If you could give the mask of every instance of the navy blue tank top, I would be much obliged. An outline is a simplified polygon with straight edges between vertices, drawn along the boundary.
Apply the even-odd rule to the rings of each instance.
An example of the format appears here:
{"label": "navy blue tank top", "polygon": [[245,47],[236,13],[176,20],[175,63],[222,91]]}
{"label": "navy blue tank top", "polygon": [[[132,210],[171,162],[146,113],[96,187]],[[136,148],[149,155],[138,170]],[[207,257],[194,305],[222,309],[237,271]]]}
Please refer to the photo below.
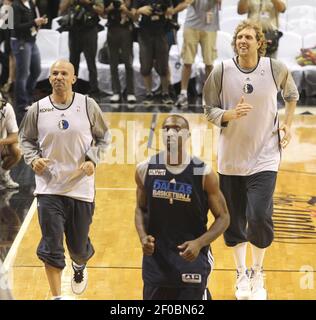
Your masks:
{"label": "navy blue tank top", "polygon": [[[202,248],[199,255],[195,261],[191,262],[185,261],[179,254],[180,250],[176,247],[186,241],[194,240],[207,231],[207,217],[208,209],[207,196],[203,188],[202,180],[203,176],[201,172],[205,166],[204,162],[196,158],[192,158],[190,162],[181,174],[172,174],[163,163],[159,162],[162,158],[159,153],[151,158],[148,167],[145,180],[145,187],[147,198],[147,213],[145,217],[145,225],[147,233],[151,235],[155,238],[155,250],[153,256],[143,256],[143,279],[146,284],[157,286],[175,287],[198,286],[206,286],[208,276],[210,272],[213,259],[210,252],[209,247]],[[201,174],[194,174],[197,170]]]}

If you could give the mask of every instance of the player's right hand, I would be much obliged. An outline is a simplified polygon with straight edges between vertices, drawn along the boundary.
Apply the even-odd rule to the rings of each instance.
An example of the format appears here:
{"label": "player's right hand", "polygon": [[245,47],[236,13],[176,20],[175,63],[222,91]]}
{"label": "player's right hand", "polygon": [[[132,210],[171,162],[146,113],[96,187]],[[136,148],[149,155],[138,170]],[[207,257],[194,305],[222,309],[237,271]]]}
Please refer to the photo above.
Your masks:
{"label": "player's right hand", "polygon": [[224,113],[224,121],[222,122],[226,122],[231,120],[238,119],[247,115],[253,108],[253,106],[245,102],[244,96],[242,96],[240,100],[234,109],[228,110]]}
{"label": "player's right hand", "polygon": [[43,174],[43,173],[48,166],[50,160],[46,158],[38,158],[34,160],[33,160],[32,164],[32,168],[35,173],[39,175]]}
{"label": "player's right hand", "polygon": [[155,238],[149,234],[141,239],[143,252],[145,256],[146,255],[149,256],[153,254],[154,253],[155,245]]}

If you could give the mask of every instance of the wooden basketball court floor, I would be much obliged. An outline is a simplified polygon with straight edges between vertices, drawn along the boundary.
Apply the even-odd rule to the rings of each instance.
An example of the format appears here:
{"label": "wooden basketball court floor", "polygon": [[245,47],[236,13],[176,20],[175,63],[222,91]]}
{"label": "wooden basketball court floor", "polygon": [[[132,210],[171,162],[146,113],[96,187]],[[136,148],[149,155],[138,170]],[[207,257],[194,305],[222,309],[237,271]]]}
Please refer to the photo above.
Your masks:
{"label": "wooden basketball court floor", "polygon": [[[95,256],[88,263],[89,280],[88,287],[84,293],[75,299],[142,299],[141,263],[142,253],[134,225],[135,193],[134,173],[136,164],[147,151],[148,134],[151,128],[152,113],[104,113],[115,137],[113,149],[121,141],[124,151],[121,155],[118,148],[109,150],[107,161],[97,167],[96,184],[97,192],[94,219],[91,229],[91,238],[96,250]],[[293,125],[293,138],[288,148],[284,151],[281,169],[279,173],[275,195],[274,221],[275,225],[275,240],[267,252],[264,266],[269,299],[316,299],[316,284],[315,280],[316,258],[316,116],[296,115]],[[36,210],[34,205],[30,210],[30,222],[25,230],[22,240],[11,255],[13,257],[10,278],[14,299],[49,299],[50,293],[43,266],[35,254],[40,235]],[[234,299],[235,268],[232,253],[225,245],[222,236],[213,243],[212,247],[215,258],[215,269],[210,278],[209,287],[214,299]],[[187,114],[193,133],[192,151],[200,156],[216,170],[216,157],[218,129],[211,126],[201,114]],[[72,296],[70,285],[71,274],[69,258],[63,274],[62,294]],[[163,120],[168,114],[157,114],[157,127],[154,133],[155,138]],[[154,139],[149,154],[154,153],[157,146]],[[248,267],[251,262],[250,248],[248,247]],[[143,138],[142,132],[147,135]],[[32,217],[32,209],[35,213]]]}

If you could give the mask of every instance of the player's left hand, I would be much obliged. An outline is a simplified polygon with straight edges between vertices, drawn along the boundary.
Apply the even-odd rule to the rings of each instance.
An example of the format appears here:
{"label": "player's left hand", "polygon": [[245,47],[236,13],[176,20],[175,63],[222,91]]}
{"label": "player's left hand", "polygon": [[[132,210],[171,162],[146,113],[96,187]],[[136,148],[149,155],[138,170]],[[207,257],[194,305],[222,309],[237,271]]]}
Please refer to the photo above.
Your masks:
{"label": "player's left hand", "polygon": [[195,260],[197,257],[200,251],[201,247],[198,241],[197,240],[193,240],[191,241],[187,241],[177,247],[180,251],[180,256],[187,261],[191,262]]}
{"label": "player's left hand", "polygon": [[284,124],[282,124],[279,129],[279,131],[283,131],[283,137],[281,139],[280,144],[283,149],[288,145],[291,139],[291,135],[290,128],[288,125]]}
{"label": "player's left hand", "polygon": [[80,169],[83,170],[86,175],[89,176],[93,175],[95,171],[95,167],[93,162],[91,161],[85,161],[85,162],[81,164]]}

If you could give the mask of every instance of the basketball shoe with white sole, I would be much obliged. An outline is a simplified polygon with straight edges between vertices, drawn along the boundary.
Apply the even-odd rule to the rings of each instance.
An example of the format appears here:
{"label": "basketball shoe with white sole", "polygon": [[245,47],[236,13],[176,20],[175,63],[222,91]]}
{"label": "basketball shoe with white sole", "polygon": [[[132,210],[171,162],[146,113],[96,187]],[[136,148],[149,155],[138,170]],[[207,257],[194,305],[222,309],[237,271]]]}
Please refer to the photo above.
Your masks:
{"label": "basketball shoe with white sole", "polygon": [[248,272],[247,270],[241,272],[237,270],[236,288],[235,295],[237,300],[249,300],[251,296],[251,285],[249,277]]}
{"label": "basketball shoe with white sole", "polygon": [[80,266],[79,267],[75,265],[72,263],[73,272],[73,276],[71,282],[71,286],[73,293],[79,295],[83,293],[87,286],[88,278],[88,274],[87,270],[86,265]]}
{"label": "basketball shoe with white sole", "polygon": [[250,279],[251,283],[251,300],[267,300],[267,291],[264,287],[264,277],[263,270],[255,270],[251,269],[251,275]]}

